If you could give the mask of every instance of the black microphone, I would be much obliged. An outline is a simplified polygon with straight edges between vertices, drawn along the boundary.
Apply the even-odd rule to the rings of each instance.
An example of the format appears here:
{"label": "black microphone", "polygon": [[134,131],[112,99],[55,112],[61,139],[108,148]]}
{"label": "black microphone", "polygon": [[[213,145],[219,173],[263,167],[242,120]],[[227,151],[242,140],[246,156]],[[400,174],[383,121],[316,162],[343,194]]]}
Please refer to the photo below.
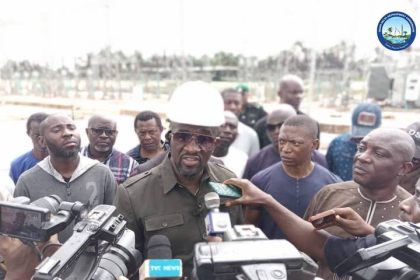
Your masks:
{"label": "black microphone", "polygon": [[172,254],[171,245],[169,240],[166,236],[162,235],[153,235],[149,240],[146,246],[146,254],[147,258],[142,265],[140,269],[140,280],[163,278],[178,279],[182,276],[182,261],[179,259],[172,259]]}
{"label": "black microphone", "polygon": [[215,192],[208,192],[204,197],[205,206],[209,211],[205,219],[206,233],[210,236],[218,236],[222,235],[227,229],[231,228],[231,223],[229,213],[219,211],[220,203],[220,199],[219,195]]}
{"label": "black microphone", "polygon": [[149,240],[146,247],[146,255],[147,259],[171,259],[172,255],[171,244],[168,238],[164,235],[153,235]]}

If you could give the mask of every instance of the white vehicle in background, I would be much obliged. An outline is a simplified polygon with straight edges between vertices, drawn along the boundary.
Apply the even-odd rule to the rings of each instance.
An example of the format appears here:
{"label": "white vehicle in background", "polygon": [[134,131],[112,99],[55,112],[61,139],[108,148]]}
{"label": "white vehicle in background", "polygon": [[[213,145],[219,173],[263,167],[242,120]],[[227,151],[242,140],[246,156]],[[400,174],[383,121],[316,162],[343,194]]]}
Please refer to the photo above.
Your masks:
{"label": "white vehicle in background", "polygon": [[405,101],[407,106],[412,107],[420,107],[420,73],[412,73],[407,76],[405,95]]}

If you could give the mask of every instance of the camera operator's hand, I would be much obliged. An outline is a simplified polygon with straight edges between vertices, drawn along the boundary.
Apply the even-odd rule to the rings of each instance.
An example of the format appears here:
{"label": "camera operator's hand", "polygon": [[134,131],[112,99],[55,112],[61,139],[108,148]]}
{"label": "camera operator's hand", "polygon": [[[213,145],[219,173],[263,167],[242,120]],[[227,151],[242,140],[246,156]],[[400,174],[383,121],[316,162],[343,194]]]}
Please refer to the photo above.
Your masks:
{"label": "camera operator's hand", "polygon": [[206,236],[205,238],[207,242],[221,242],[223,241],[222,237],[218,236]]}
{"label": "camera operator's hand", "polygon": [[242,195],[239,199],[231,200],[226,202],[226,206],[232,206],[241,204],[246,205],[256,205],[265,206],[271,199],[271,195],[264,192],[247,179],[232,178],[224,181],[225,184],[229,184],[234,185],[242,189]]}
{"label": "camera operator's hand", "polygon": [[337,225],[350,234],[357,236],[365,236],[374,233],[375,228],[370,225],[364,221],[362,217],[350,207],[344,208],[335,208],[334,210],[336,215],[336,219]]}
{"label": "camera operator's hand", "polygon": [[[6,276],[5,280],[21,280],[30,279],[35,272],[35,268],[40,262],[39,258],[34,248],[31,247],[23,243],[18,239],[4,236],[0,236],[0,254],[3,257],[7,270]],[[56,243],[58,244],[58,240],[56,236],[51,238],[48,242],[36,244],[38,248],[41,252],[47,244]],[[56,251],[56,247],[48,247],[44,255],[52,255]]]}

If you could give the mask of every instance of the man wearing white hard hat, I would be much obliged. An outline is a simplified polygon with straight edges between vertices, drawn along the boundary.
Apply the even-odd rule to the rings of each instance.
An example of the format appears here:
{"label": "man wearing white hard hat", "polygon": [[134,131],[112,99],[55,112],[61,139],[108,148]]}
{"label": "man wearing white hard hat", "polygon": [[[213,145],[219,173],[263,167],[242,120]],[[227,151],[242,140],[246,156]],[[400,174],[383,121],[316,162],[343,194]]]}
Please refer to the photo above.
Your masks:
{"label": "man wearing white hard hat", "polygon": [[[193,248],[196,243],[206,241],[206,232],[204,220],[207,210],[204,203],[204,195],[212,191],[209,182],[222,182],[229,178],[235,177],[234,173],[222,165],[211,163],[209,159],[215,148],[220,127],[225,122],[224,113],[224,104],[219,92],[206,83],[198,81],[185,83],[176,88],[171,98],[169,105],[168,117],[170,121],[171,137],[170,135],[171,148],[170,153],[161,164],[148,171],[130,178],[119,186],[115,203],[120,213],[124,215],[127,220],[129,228],[136,233],[136,248],[144,253],[146,245],[150,237],[158,234],[166,235],[170,241],[173,257],[182,259],[184,275],[189,275],[193,267]],[[243,222],[242,208],[236,207],[225,209],[222,205],[220,211],[229,212],[232,224],[239,224]],[[223,205],[224,197],[220,198]]]}

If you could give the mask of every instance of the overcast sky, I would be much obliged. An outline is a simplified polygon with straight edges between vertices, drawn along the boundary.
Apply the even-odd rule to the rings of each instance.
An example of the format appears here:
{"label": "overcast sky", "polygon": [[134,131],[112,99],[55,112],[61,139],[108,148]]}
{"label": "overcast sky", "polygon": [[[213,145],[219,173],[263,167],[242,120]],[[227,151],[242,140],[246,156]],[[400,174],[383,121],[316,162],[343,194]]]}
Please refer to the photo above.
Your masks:
{"label": "overcast sky", "polygon": [[[343,40],[356,44],[358,56],[366,56],[379,44],[376,34],[377,25],[381,17],[389,12],[398,10],[409,14],[420,27],[420,5],[418,0],[231,0],[156,0],[150,1],[134,0],[0,0],[0,64],[9,59],[27,59],[56,66],[73,63],[75,58],[89,52],[96,52],[109,44],[112,50],[122,50],[129,55],[136,49],[148,56],[155,53],[178,54],[184,53],[193,55],[212,54],[221,50],[235,53],[263,57],[277,54],[282,50],[288,48],[297,40],[303,41],[307,46],[319,49],[333,45]],[[418,35],[413,46],[420,47],[420,39]]]}

